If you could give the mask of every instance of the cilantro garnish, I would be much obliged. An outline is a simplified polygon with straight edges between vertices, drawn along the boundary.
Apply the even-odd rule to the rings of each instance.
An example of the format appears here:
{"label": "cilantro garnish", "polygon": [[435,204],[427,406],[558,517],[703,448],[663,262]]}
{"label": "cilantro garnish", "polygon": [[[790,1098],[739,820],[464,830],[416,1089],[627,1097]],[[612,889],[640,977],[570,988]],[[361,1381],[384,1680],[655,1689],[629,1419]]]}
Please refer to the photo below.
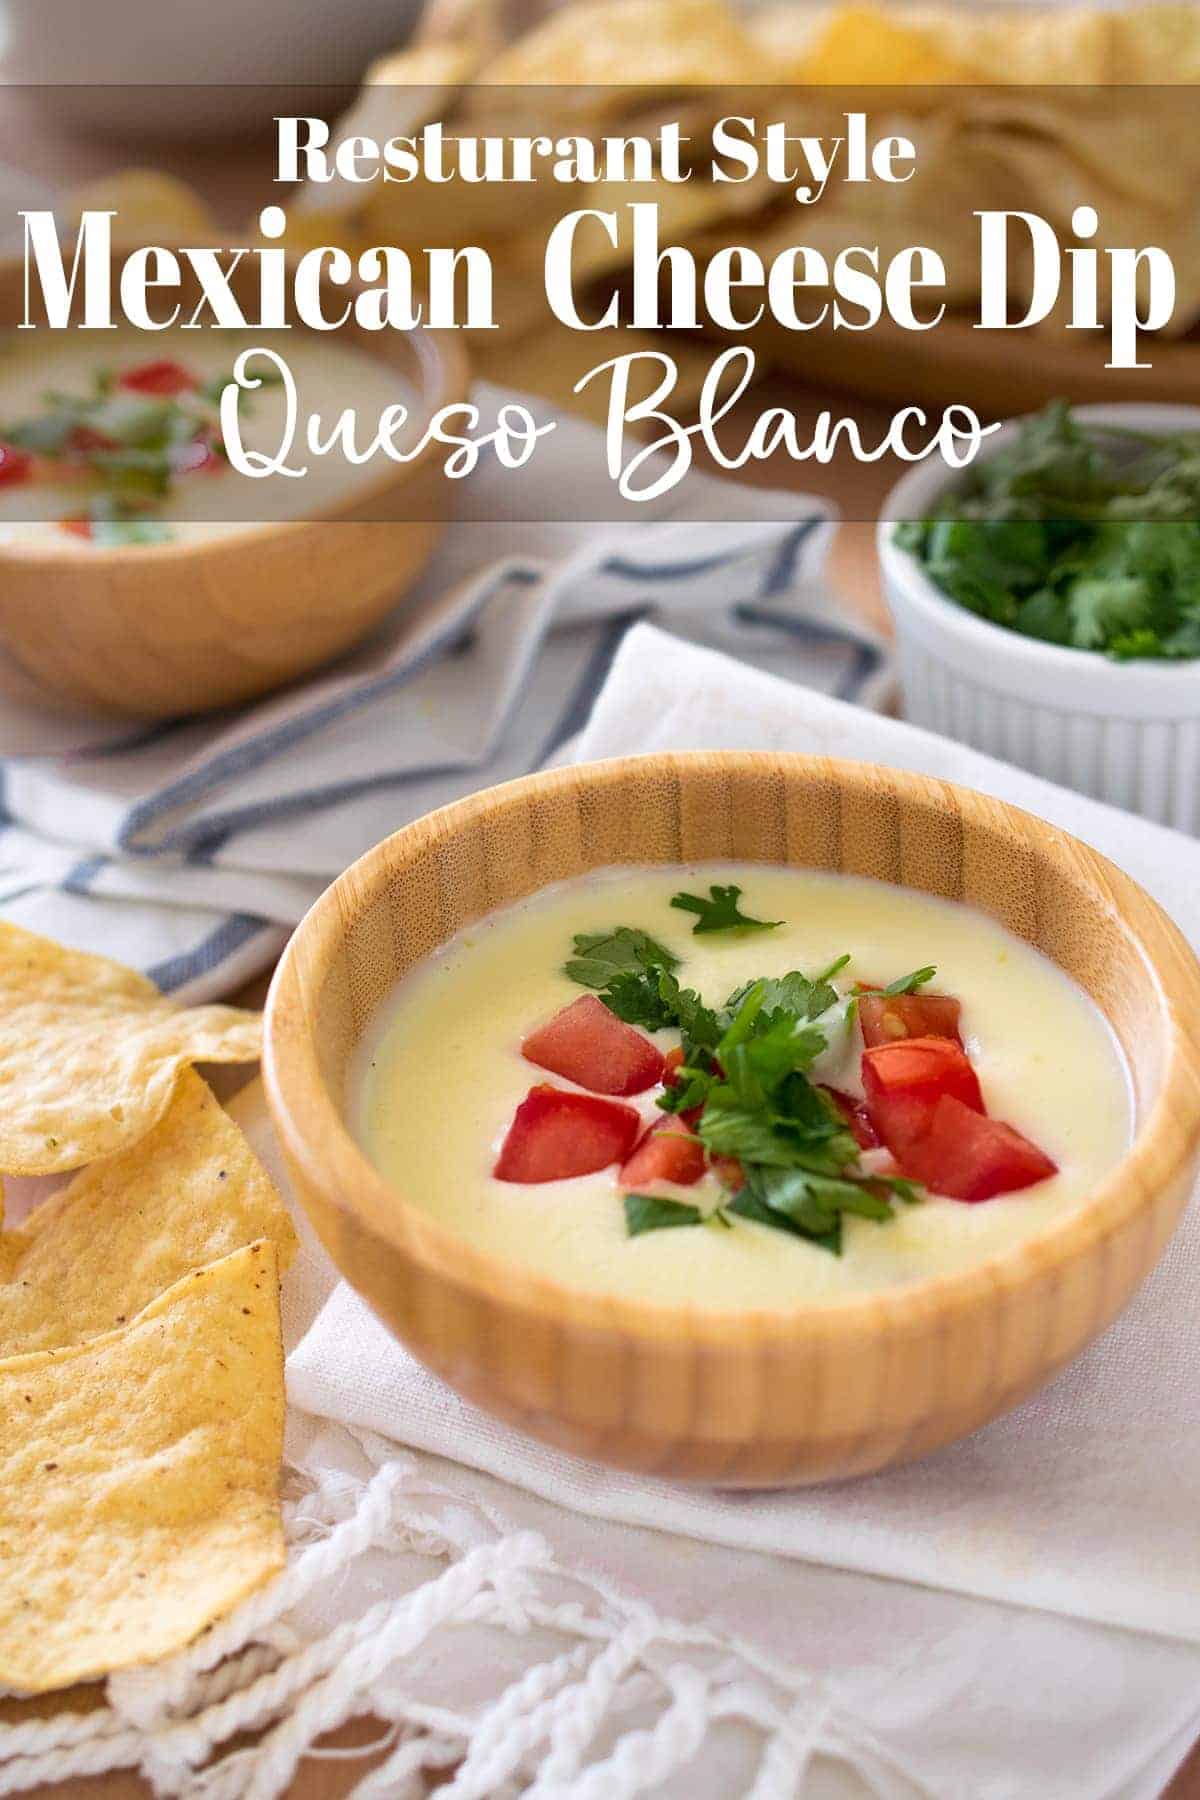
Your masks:
{"label": "cilantro garnish", "polygon": [[[232,373],[215,377],[202,384],[199,392],[213,407],[219,407],[224,389],[235,380]],[[268,367],[253,373],[258,388],[273,388],[283,384],[283,376],[276,368]],[[252,401],[254,391],[238,387],[239,409]]]}
{"label": "cilantro garnish", "polygon": [[597,990],[605,988],[617,974],[628,971],[644,973],[654,969],[670,970],[678,966],[679,958],[646,932],[621,925],[611,932],[575,935],[573,941],[574,955],[564,966],[564,972],[578,984]]}
{"label": "cilantro garnish", "polygon": [[[845,954],[811,977],[797,970],[744,983],[719,1007],[710,1006],[675,974],[680,960],[665,946],[639,929],[623,926],[605,934],[578,934],[564,972],[580,985],[591,987],[617,1017],[648,1030],[679,1030],[684,1060],[657,1102],[666,1113],[698,1113],[695,1130],[711,1156],[737,1159],[744,1185],[714,1216],[728,1229],[732,1215],[775,1227],[840,1254],[843,1217],[849,1214],[881,1222],[893,1217],[893,1200],[911,1201],[920,1195],[910,1182],[872,1176],[862,1165],[857,1144],[837,1104],[809,1075],[829,1040],[821,1021],[839,1005],[854,1006],[831,982],[851,959]],[[694,1205],[654,1195],[628,1194],[624,1200],[628,1235],[704,1222],[705,1215]],[[912,992],[935,975],[927,966],[890,985],[886,993]],[[736,913],[740,889],[713,887],[714,904]],[[694,896],[679,895],[686,911],[710,905]],[[737,925],[771,929],[767,922],[741,920]]]}
{"label": "cilantro garnish", "polygon": [[810,1080],[808,1072],[826,1044],[825,1034],[798,1011],[765,1006],[773,984],[763,979],[744,992],[706,1068],[685,1070],[689,1105],[703,1104],[696,1131],[710,1154],[738,1159],[745,1182],[726,1210],[802,1237],[840,1254],[842,1216],[847,1212],[879,1221],[892,1217],[889,1183],[869,1177],[861,1167],[858,1148],[833,1100]]}
{"label": "cilantro garnish", "polygon": [[[841,1254],[843,1218],[847,1215],[863,1217],[882,1224],[894,1216],[889,1195],[894,1184],[889,1180],[857,1180],[823,1176],[797,1170],[750,1170],[744,1187],[727,1203],[727,1211],[808,1239],[836,1254]],[[898,1184],[911,1190],[911,1183]]]}
{"label": "cilantro garnish", "polygon": [[627,1236],[634,1237],[655,1230],[702,1224],[705,1218],[699,1207],[664,1197],[638,1193],[628,1193],[623,1197]]}
{"label": "cilantro garnish", "polygon": [[[91,393],[44,392],[40,413],[0,426],[0,440],[60,463],[73,481],[83,480],[88,486],[80,511],[92,525],[92,541],[102,545],[161,542],[173,535],[162,521],[162,502],[168,498],[182,458],[198,441],[218,456],[225,456],[216,410],[221,392],[233,376],[219,378],[175,395],[160,397],[120,387],[113,369],[97,370]],[[239,405],[251,409],[254,395],[239,389]],[[281,377],[272,372],[264,377],[265,385],[275,385]]]}
{"label": "cilantro garnish", "polygon": [[742,914],[738,904],[743,889],[735,885],[723,886],[712,884],[709,889],[709,898],[684,892],[675,894],[670,903],[672,907],[698,915],[692,934],[731,930],[754,932],[776,929],[783,921],[762,921]]}
{"label": "cilantro garnish", "polygon": [[960,605],[999,625],[1051,643],[1103,652],[1114,658],[1185,659],[1200,657],[1200,432],[1153,433],[1076,421],[1066,403],[1057,402],[1024,424],[1010,445],[978,462],[962,486],[939,499],[938,516],[897,526],[896,541],[914,554],[940,588]]}
{"label": "cilantro garnish", "polygon": [[[810,1020],[818,1018],[838,1002],[840,996],[829,980],[830,974],[838,972],[849,960],[847,956],[819,975],[810,978],[797,971],[792,971],[780,977],[764,979],[760,984],[764,990],[762,1004],[764,1011],[769,1017],[780,1011]],[[726,1003],[727,1010],[734,1010],[755,984],[750,983],[735,991]]]}
{"label": "cilantro garnish", "polygon": [[927,965],[893,981],[882,990],[883,996],[892,997],[916,992],[918,988],[927,984],[936,976],[936,966]]}

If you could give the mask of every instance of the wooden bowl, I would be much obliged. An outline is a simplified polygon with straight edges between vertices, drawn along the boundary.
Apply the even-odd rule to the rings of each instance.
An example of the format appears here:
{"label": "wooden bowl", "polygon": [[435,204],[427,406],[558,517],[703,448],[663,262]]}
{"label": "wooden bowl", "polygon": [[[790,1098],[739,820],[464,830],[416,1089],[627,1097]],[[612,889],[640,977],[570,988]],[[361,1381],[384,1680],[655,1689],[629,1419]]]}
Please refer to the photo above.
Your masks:
{"label": "wooden bowl", "polygon": [[[342,503],[309,519],[253,524],[207,541],[105,548],[73,541],[0,543],[0,643],[48,695],[137,717],[170,717],[246,701],[292,681],[346,651],[381,621],[419,574],[440,538],[452,485],[442,475],[433,443],[408,464],[390,463]],[[455,340],[423,331],[372,333],[347,322],[337,337],[378,359],[382,377],[400,375],[417,394],[412,412],[423,417],[465,397],[468,381],[466,360]],[[24,315],[24,270],[21,258],[0,259],[0,329],[12,329]],[[230,284],[240,298],[251,298],[248,258],[234,270]],[[180,287],[185,318],[200,296],[194,283]],[[339,312],[355,288],[337,288]],[[147,359],[154,354],[154,340],[147,333]]]}
{"label": "wooden bowl", "polygon": [[[265,1070],[269,1102],[295,1188],[336,1265],[412,1352],[471,1401],[551,1444],[626,1468],[725,1485],[799,1485],[873,1471],[963,1437],[1037,1389],[1112,1321],[1157,1260],[1188,1196],[1200,1151],[1200,967],[1177,929],[1134,881],[1070,836],[1004,803],[936,780],[879,767],[776,754],[697,753],[633,758],[532,776],[458,802],[401,830],[356,862],[319,900],[290,941],[268,999]],[[729,858],[867,875],[978,906],[1057,962],[1108,1016],[1130,1066],[1136,1098],[1136,1141],[1113,1174],[1057,1226],[968,1272],[791,1312],[697,1312],[581,1293],[480,1253],[409,1202],[371,1166],[344,1124],[343,1093],[350,1056],[375,1008],[403,973],[471,920],[562,878],[609,865],[689,862]]]}

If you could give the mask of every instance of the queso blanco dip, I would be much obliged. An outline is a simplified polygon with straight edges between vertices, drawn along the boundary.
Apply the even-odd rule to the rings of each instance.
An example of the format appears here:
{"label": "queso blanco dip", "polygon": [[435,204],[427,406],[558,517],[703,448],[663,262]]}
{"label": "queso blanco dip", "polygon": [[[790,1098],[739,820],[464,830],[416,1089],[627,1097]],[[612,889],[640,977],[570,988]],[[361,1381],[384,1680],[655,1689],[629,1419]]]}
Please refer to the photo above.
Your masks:
{"label": "queso blanco dip", "polygon": [[1047,960],[979,911],[869,880],[773,867],[720,865],[609,870],[554,887],[472,925],[404,978],[367,1033],[351,1083],[352,1123],[368,1154],[402,1195],[483,1251],[582,1290],[714,1310],[779,1309],[912,1283],[975,1266],[1045,1229],[1080,1203],[1121,1157],[1131,1137],[1132,1101],[1126,1070],[1108,1026],[1090,1000]]}
{"label": "queso blanco dip", "polygon": [[[369,422],[390,402],[412,402],[403,382],[389,366],[345,344],[297,330],[275,333],[170,329],[154,335],[123,327],[112,332],[0,336],[0,541],[107,546],[204,539],[254,523],[318,515],[373,481],[379,465],[374,457],[356,466],[336,449],[326,456],[305,456],[306,475],[251,478],[232,468],[223,453],[218,400],[243,350],[270,349],[285,359],[294,377],[300,414],[318,413],[327,434],[345,408]],[[264,382],[238,400],[242,446],[272,455],[281,444],[286,401],[274,362],[258,357],[247,371]]]}

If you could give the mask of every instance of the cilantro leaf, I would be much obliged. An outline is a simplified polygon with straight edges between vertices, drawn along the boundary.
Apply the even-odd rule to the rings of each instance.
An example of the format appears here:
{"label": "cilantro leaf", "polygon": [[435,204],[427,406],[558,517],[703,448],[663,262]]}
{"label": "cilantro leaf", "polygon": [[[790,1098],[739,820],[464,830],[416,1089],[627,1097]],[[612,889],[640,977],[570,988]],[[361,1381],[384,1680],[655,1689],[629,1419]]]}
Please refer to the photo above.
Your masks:
{"label": "cilantro leaf", "polygon": [[728,1213],[816,1242],[836,1254],[840,1254],[841,1242],[840,1229],[824,1238],[811,1239],[810,1234],[785,1214],[774,1210],[761,1199],[750,1185],[746,1185],[726,1203],[725,1209]]}
{"label": "cilantro leaf", "polygon": [[615,1015],[627,1023],[639,1026],[648,1031],[656,1031],[673,1025],[677,1022],[674,1010],[663,998],[660,991],[660,978],[656,970],[626,970],[615,973],[598,996]]}
{"label": "cilantro leaf", "polygon": [[664,972],[659,978],[659,992],[663,1002],[671,1008],[674,1022],[680,1028],[686,1064],[711,1060],[701,1054],[715,1051],[721,1040],[724,1028],[720,1015],[705,1004],[694,990],[682,988],[672,973]]}
{"label": "cilantro leaf", "polygon": [[725,1081],[738,1095],[754,1104],[763,1104],[767,1095],[777,1091],[792,1073],[809,1069],[826,1046],[824,1033],[790,1014],[779,1014],[767,1032],[736,1042],[732,1028],[719,1045],[717,1059],[724,1073]]}
{"label": "cilantro leaf", "polygon": [[890,997],[914,993],[921,987],[933,980],[937,972],[935,966],[927,965],[899,978],[886,986],[882,991],[884,995]]}
{"label": "cilantro leaf", "polygon": [[919,1183],[899,1176],[888,1176],[879,1178],[879,1183],[906,1204],[919,1204],[924,1198],[924,1190]]}
{"label": "cilantro leaf", "polygon": [[[229,374],[216,376],[205,382],[200,389],[203,398],[212,406],[219,407],[225,387],[235,383],[232,369]],[[272,388],[282,385],[283,375],[272,367],[256,368],[251,372],[259,388]],[[251,410],[256,389],[248,389],[238,386],[238,409]]]}
{"label": "cilantro leaf", "polygon": [[709,1067],[685,1063],[676,1072],[675,1084],[664,1089],[655,1102],[659,1108],[670,1114],[686,1113],[703,1107],[718,1077],[710,1063]]}
{"label": "cilantro leaf", "polygon": [[692,934],[729,930],[752,932],[776,929],[783,921],[762,921],[742,914],[738,904],[743,889],[735,885],[723,886],[712,884],[709,889],[709,898],[684,892],[676,893],[670,902],[671,906],[698,915]]}
{"label": "cilantro leaf", "polygon": [[624,1210],[628,1237],[634,1237],[655,1230],[703,1224],[704,1216],[698,1207],[664,1197],[637,1193],[627,1193],[624,1197]]}
{"label": "cilantro leaf", "polygon": [[[830,975],[839,971],[850,960],[847,955],[817,976],[809,978],[799,971],[792,971],[780,977],[765,979],[761,984],[763,991],[762,1010],[766,1019],[770,1020],[781,1011],[808,1020],[817,1019],[839,1001],[840,995],[829,979]],[[725,1005],[728,1012],[736,1011],[755,983],[747,983],[730,995]]]}
{"label": "cilantro leaf", "polygon": [[617,973],[630,970],[674,969],[680,960],[667,948],[641,929],[621,926],[610,932],[576,934],[573,939],[574,955],[564,966],[564,972],[576,983],[597,990],[605,988]]}
{"label": "cilantro leaf", "polygon": [[728,1211],[803,1237],[836,1254],[841,1254],[843,1219],[850,1214],[884,1224],[894,1216],[882,1183],[865,1182],[794,1169],[751,1169],[744,1186],[728,1204]]}

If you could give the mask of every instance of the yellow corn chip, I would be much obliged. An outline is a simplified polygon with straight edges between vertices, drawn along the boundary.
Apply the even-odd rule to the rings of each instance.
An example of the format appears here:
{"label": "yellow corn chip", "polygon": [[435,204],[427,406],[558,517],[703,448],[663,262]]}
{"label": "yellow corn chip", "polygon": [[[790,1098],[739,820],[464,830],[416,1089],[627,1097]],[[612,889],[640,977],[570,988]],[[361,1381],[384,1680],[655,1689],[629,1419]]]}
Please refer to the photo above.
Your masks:
{"label": "yellow corn chip", "polygon": [[576,4],[553,11],[520,40],[489,63],[478,80],[478,86],[561,85],[565,88],[597,88],[586,100],[598,117],[621,103],[619,90],[642,86],[666,87],[768,82],[777,74],[742,26],[733,9],[717,0],[577,0]]}
{"label": "yellow corn chip", "polygon": [[124,244],[189,241],[196,244],[215,244],[221,241],[216,219],[204,200],[189,185],[155,170],[134,168],[113,172],[75,189],[68,199],[66,210],[73,226],[85,210],[115,210],[114,238]]}
{"label": "yellow corn chip", "polygon": [[795,31],[789,56],[777,8],[755,28],[765,48],[769,42],[777,55],[776,80],[823,85],[931,85],[970,80],[970,73],[946,50],[942,33],[923,15],[919,24],[910,12],[857,4],[840,7],[824,14],[815,29],[806,9],[795,8]]}
{"label": "yellow corn chip", "polygon": [[142,975],[107,959],[79,952],[5,922],[0,924],[0,1171],[23,1174],[56,1173],[118,1151],[141,1139],[167,1108],[180,1068],[192,1062],[247,1062],[256,1060],[261,1050],[261,1016],[222,1005],[179,1010]]}
{"label": "yellow corn chip", "polygon": [[[611,358],[639,353],[667,352],[676,364],[677,382],[665,406],[675,414],[686,413],[698,397],[705,378],[718,351],[715,346],[617,327],[580,335],[552,319],[520,342],[491,345],[478,338],[471,346],[473,364],[481,377],[542,397],[597,424],[607,423],[609,377],[597,376],[578,394],[574,384],[591,370]],[[664,373],[656,361],[633,366],[629,397],[631,402],[647,399]]]}
{"label": "yellow corn chip", "polygon": [[290,1220],[275,1187],[242,1134],[198,1074],[184,1070],[165,1115],[136,1146],[88,1166],[31,1214],[21,1227],[0,1234],[0,1358],[79,1343],[127,1323],[156,1296],[191,1271],[263,1237],[274,1241],[281,1270],[289,1265],[296,1246]]}
{"label": "yellow corn chip", "polygon": [[162,1657],[181,1648],[273,1575],[285,1561],[278,1495],[284,1405],[275,1246],[263,1240],[190,1275],[153,1301],[131,1324],[84,1345],[0,1361],[0,1683],[24,1691],[43,1691]]}
{"label": "yellow corn chip", "polygon": [[1193,3],[1125,7],[1113,10],[1109,16],[1115,79],[1128,84],[1167,85],[1175,84],[1194,85],[1200,82],[1200,14]]}

